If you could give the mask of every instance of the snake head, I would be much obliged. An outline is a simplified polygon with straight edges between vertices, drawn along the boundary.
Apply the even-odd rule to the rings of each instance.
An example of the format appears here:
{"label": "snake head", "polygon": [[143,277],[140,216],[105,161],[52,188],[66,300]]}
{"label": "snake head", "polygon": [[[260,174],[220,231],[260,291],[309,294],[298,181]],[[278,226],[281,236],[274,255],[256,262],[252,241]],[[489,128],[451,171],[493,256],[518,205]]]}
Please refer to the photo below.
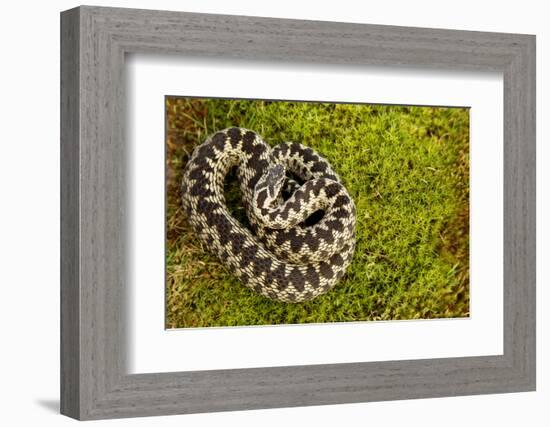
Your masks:
{"label": "snake head", "polygon": [[268,208],[277,198],[282,188],[286,176],[284,166],[280,164],[276,164],[276,165],[269,167],[267,171],[258,181],[255,187],[255,193],[256,205],[260,208]]}

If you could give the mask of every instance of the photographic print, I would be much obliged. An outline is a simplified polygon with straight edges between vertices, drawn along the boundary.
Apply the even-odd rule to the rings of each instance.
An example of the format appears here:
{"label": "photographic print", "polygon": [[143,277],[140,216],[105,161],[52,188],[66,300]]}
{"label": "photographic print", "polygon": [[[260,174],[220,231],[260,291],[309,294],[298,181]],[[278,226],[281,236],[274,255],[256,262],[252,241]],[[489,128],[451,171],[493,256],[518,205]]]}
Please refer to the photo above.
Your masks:
{"label": "photographic print", "polygon": [[[60,413],[79,420],[182,414],[533,391],[536,387],[536,39],[535,35],[345,23],[151,10],[80,6],[61,13],[60,256]],[[370,67],[391,74],[392,79],[370,80]],[[283,71],[281,80],[269,77],[273,68]]]}
{"label": "photographic print", "polygon": [[166,329],[214,327],[469,317],[469,108],[447,107],[184,97],[168,95],[165,99],[166,128]]}

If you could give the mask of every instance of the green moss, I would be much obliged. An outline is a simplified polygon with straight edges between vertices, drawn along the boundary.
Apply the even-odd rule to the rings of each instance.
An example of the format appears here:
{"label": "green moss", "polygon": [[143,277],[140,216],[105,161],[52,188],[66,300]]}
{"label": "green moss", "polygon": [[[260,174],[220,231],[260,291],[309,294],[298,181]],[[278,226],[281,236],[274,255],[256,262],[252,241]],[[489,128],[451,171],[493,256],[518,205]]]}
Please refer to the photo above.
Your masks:
{"label": "green moss", "polygon": [[[270,324],[454,317],[465,317],[469,312],[469,111],[462,108],[444,108],[259,101],[243,100],[167,98],[167,295],[167,328]],[[329,160],[344,182],[357,205],[357,246],[353,261],[342,281],[334,289],[310,302],[291,304],[274,302],[256,294],[239,283],[197,239],[182,217],[179,188],[183,168],[193,148],[211,133],[230,126],[238,126],[256,130],[272,146],[288,140],[300,142],[317,150]],[[230,185],[227,193],[230,206],[236,217],[245,220],[235,187]]]}

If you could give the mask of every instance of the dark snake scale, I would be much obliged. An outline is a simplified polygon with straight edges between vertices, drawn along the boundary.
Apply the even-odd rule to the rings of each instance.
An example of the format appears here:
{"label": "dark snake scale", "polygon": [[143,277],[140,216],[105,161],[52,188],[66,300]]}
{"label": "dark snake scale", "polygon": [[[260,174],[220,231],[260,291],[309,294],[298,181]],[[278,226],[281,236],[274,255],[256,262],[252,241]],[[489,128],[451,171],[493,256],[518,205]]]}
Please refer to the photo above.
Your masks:
{"label": "dark snake scale", "polygon": [[[255,132],[241,128],[229,128],[212,135],[196,148],[185,168],[182,186],[183,207],[190,224],[199,237],[230,271],[246,286],[271,299],[286,302],[298,302],[310,300],[334,287],[344,274],[352,259],[355,247],[356,212],[354,203],[340,179],[326,160],[312,149],[297,143],[283,143],[272,148]],[[231,215],[226,205],[224,187],[226,174],[235,167],[244,206],[249,224],[247,228]],[[317,216],[317,221],[310,220]]]}

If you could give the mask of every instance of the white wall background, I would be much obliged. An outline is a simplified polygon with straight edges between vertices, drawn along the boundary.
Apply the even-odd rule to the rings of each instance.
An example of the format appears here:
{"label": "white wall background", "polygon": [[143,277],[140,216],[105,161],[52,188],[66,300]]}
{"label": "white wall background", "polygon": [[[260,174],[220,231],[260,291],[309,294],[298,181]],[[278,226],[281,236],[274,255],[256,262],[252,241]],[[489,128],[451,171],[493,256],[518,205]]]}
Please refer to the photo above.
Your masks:
{"label": "white wall background", "polygon": [[[59,304],[59,11],[76,6],[79,2],[58,0],[47,2],[8,2],[3,5],[1,19],[2,60],[0,84],[0,270],[0,324],[2,328],[0,360],[3,371],[0,377],[1,425],[24,425],[63,426],[74,422],[58,414]],[[549,173],[550,149],[542,143],[550,137],[550,127],[544,119],[550,116],[548,77],[550,73],[550,28],[544,1],[478,1],[464,0],[449,2],[419,0],[371,2],[340,0],[332,2],[283,0],[267,2],[248,0],[165,0],[117,1],[94,1],[98,5],[309,19],[537,34],[538,206],[538,392],[525,393],[297,408],[108,421],[109,425],[123,426],[170,425],[207,426],[222,425],[257,426],[310,424],[329,426],[344,424],[428,426],[463,426],[487,423],[500,426],[542,426],[550,424],[550,365],[546,362],[550,343],[548,305],[550,271],[543,266],[550,255],[549,225],[544,219],[550,215]]]}

